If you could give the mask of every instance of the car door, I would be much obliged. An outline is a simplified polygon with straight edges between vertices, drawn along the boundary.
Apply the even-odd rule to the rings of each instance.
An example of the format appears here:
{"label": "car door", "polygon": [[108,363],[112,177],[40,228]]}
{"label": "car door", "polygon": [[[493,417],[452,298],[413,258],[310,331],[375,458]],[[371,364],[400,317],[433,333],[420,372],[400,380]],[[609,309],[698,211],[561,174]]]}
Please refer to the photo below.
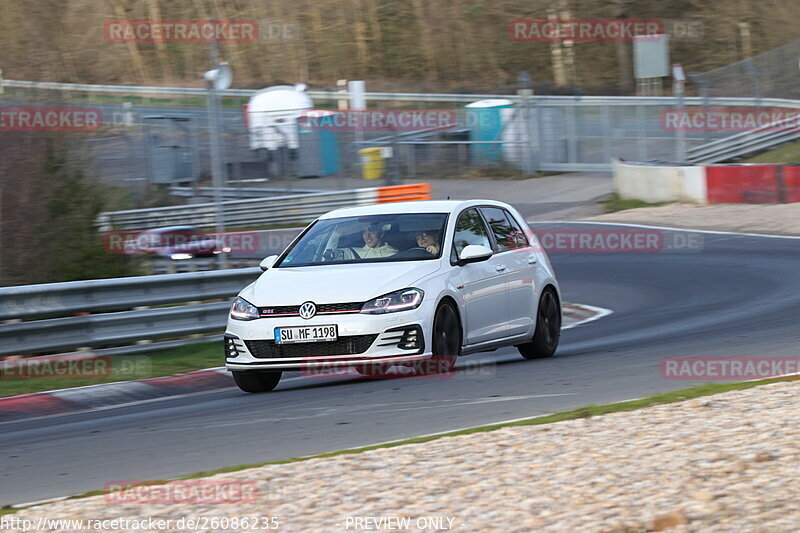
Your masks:
{"label": "car door", "polygon": [[508,329],[507,334],[511,336],[524,334],[531,329],[534,323],[535,299],[535,269],[538,258],[530,247],[527,239],[519,224],[509,212],[503,208],[486,206],[479,208],[489,226],[494,243],[495,256],[498,266],[503,274],[508,293]]}
{"label": "car door", "polygon": [[[466,344],[474,344],[502,338],[507,335],[508,303],[508,296],[502,273],[493,255],[487,260],[468,264],[458,267],[464,306],[464,334]],[[461,212],[456,221],[451,258],[451,263],[456,264],[458,256],[466,245],[482,245],[492,249],[492,243],[486,226],[483,219],[476,208],[468,208]]]}

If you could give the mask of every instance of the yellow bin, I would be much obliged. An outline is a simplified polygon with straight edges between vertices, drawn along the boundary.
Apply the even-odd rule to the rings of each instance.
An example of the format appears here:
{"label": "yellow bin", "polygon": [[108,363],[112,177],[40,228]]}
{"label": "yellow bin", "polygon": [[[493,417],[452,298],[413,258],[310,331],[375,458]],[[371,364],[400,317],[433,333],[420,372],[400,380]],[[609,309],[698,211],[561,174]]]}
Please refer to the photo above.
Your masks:
{"label": "yellow bin", "polygon": [[380,147],[359,149],[359,154],[361,158],[362,177],[366,180],[374,180],[382,178],[385,171],[384,156],[383,154],[384,150]]}

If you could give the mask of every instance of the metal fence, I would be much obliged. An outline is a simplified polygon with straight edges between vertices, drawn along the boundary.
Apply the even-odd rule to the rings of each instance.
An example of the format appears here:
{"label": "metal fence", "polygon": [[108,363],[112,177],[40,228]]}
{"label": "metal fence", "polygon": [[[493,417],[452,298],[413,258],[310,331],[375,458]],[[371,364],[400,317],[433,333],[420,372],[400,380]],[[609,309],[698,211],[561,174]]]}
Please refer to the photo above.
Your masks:
{"label": "metal fence", "polygon": [[721,96],[734,97],[800,99],[800,69],[798,69],[798,58],[800,58],[800,39],[778,48],[726,66],[702,73],[691,75],[691,81],[697,84],[703,94],[709,97],[717,97]]}
{"label": "metal fence", "polygon": [[[393,169],[402,177],[410,178],[496,172],[500,169],[522,173],[541,171],[611,170],[611,159],[677,161],[686,152],[734,135],[726,132],[697,132],[681,134],[664,127],[663,114],[677,106],[675,97],[534,96],[528,99],[513,95],[395,93],[366,93],[370,108],[445,108],[453,111],[458,125],[450,131],[405,133],[335,132],[338,169],[329,179],[360,176],[363,164],[357,150],[373,146],[393,146]],[[88,102],[102,110],[108,128],[87,142],[92,173],[109,183],[131,187],[142,195],[145,183],[158,182],[176,185],[202,182],[211,173],[204,88],[139,87],[44,83],[0,79],[3,102],[18,103],[57,94],[71,102]],[[229,90],[220,92],[227,102],[223,108],[222,144],[229,179],[244,185],[249,179],[273,188],[316,189],[312,180],[299,180],[298,163],[294,160],[285,168],[251,149],[242,106],[255,91]],[[748,97],[720,98],[712,88],[727,85],[730,77],[742,80],[741,68],[750,68],[737,64],[694,77],[708,88],[703,97],[686,97],[684,106],[779,106],[787,100],[769,100],[766,95],[798,96],[797,42],[750,60],[759,73],[758,91],[731,88],[731,93],[743,92]],[[494,138],[479,137],[470,123],[467,104],[489,99],[511,101],[511,119]],[[350,94],[332,91],[308,91],[317,108],[332,109]],[[173,169],[184,178],[166,175]],[[761,64],[782,65],[768,68]]]}

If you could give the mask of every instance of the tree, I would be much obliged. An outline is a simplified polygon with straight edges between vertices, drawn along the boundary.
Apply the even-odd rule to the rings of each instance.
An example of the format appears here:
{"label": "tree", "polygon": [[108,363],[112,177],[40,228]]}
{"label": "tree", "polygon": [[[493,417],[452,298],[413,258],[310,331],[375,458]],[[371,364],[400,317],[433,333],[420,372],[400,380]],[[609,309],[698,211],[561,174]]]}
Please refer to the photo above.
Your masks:
{"label": "tree", "polygon": [[0,144],[0,189],[2,193],[0,200],[0,282],[5,285],[40,283],[126,276],[137,274],[136,265],[130,257],[107,252],[104,248],[103,237],[96,227],[96,217],[104,208],[103,191],[85,176],[79,164],[71,160],[70,141],[66,136],[34,132],[3,132]]}

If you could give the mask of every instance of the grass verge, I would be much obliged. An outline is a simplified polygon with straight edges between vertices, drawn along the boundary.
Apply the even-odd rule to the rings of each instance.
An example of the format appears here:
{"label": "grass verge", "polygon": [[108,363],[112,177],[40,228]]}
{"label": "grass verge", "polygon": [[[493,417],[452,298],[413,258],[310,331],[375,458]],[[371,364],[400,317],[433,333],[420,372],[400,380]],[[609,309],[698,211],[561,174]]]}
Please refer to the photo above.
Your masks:
{"label": "grass verge", "polygon": [[518,169],[511,167],[484,167],[486,168],[473,169],[461,174],[445,175],[439,176],[430,179],[440,180],[457,179],[468,180],[472,179],[477,180],[504,180],[508,181],[532,179],[558,175],[562,172],[546,171],[529,174],[522,172]]}
{"label": "grass verge", "polygon": [[753,157],[740,161],[743,163],[796,163],[800,162],[800,143],[793,143],[757,155]]}
{"label": "grass verge", "polygon": [[609,199],[600,201],[600,203],[605,207],[606,213],[608,213],[620,211],[637,208],[662,206],[669,202],[650,203],[635,199],[622,199],[614,192]]}
{"label": "grass verge", "polygon": [[[242,465],[201,472],[170,480],[153,480],[142,484],[156,485],[178,480],[196,479],[223,473],[229,473],[272,464],[285,464],[319,458],[326,458],[349,454],[356,454],[375,449],[399,447],[408,444],[423,443],[446,437],[488,432],[508,427],[535,426],[582,418],[587,418],[614,413],[631,411],[657,405],[672,403],[735,390],[743,390],[771,383],[790,381],[798,381],[797,376],[746,382],[720,383],[710,383],[681,390],[657,394],[640,399],[601,405],[591,405],[563,412],[512,422],[481,426],[434,435],[407,439],[399,441],[356,448],[335,451],[304,457],[275,461]],[[73,496],[67,499],[79,499],[103,494],[102,489]],[[23,509],[5,507],[0,510],[0,515],[16,512]]]}
{"label": "grass verge", "polygon": [[111,356],[111,371],[109,376],[99,378],[83,379],[37,378],[16,378],[10,374],[4,374],[0,369],[0,397],[77,387],[105,383],[167,376],[224,365],[224,360],[222,343],[209,342],[178,347],[150,354]]}

